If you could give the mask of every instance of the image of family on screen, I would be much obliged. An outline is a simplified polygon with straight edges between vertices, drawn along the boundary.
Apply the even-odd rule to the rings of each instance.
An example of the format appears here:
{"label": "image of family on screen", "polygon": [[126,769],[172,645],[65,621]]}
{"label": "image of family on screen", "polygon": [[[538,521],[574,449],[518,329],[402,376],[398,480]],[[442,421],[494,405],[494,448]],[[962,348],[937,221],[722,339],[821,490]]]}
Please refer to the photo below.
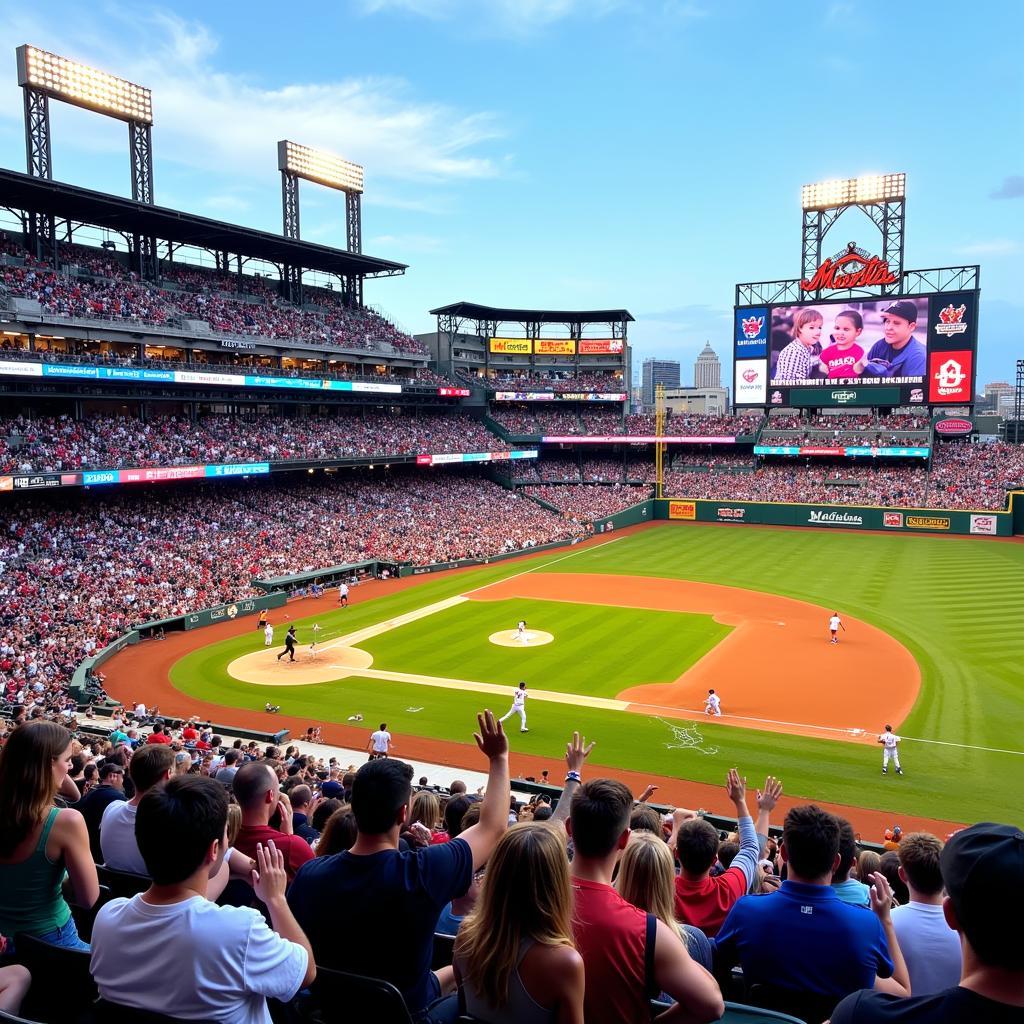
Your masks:
{"label": "image of family on screen", "polygon": [[773,308],[770,340],[771,380],[781,383],[812,382],[860,379],[924,378],[926,370],[928,299],[903,298],[896,300],[821,304]]}

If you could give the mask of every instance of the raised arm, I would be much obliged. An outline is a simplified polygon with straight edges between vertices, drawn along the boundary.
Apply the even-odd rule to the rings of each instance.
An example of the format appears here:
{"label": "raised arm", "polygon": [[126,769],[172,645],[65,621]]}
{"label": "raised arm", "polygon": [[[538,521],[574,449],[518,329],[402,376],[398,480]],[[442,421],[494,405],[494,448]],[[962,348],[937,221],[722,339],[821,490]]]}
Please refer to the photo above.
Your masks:
{"label": "raised arm", "polygon": [[737,769],[729,769],[726,786],[728,796],[733,803],[737,817],[740,848],[730,867],[741,869],[746,881],[746,891],[752,885],[756,872],[760,849],[752,818],[749,813],[746,802],[746,778],[739,776]]}
{"label": "raised arm", "polygon": [[665,1022],[707,1022],[720,1020],[726,1009],[718,983],[712,975],[690,957],[678,933],[659,920],[657,924],[654,958],[654,976],[658,987],[672,998],[676,1004],[655,1019]]}
{"label": "raised arm", "polygon": [[911,984],[908,971],[891,918],[892,891],[885,876],[879,872],[871,873],[870,897],[871,909],[879,919],[887,941],[889,955],[894,965],[892,975],[886,979],[876,975],[874,990],[902,997],[911,996]]}
{"label": "raised arm", "polygon": [[496,721],[492,712],[488,710],[478,716],[479,732],[474,734],[478,747],[488,759],[488,778],[479,822],[460,834],[459,838],[465,840],[471,847],[474,870],[486,862],[496,843],[507,828],[510,800],[510,786],[508,752],[508,741],[500,722]]}
{"label": "raised arm", "polygon": [[582,781],[581,772],[586,759],[592,750],[596,741],[586,744],[585,737],[581,737],[579,732],[574,732],[572,739],[567,745],[565,758],[567,767],[567,773],[562,793],[557,806],[549,821],[553,823],[563,824],[568,819],[571,808],[572,798]]}
{"label": "raised arm", "polygon": [[766,779],[764,790],[756,790],[756,796],[758,807],[758,816],[755,829],[759,842],[759,857],[763,857],[770,833],[770,813],[775,807],[783,789],[781,781],[769,775]]}

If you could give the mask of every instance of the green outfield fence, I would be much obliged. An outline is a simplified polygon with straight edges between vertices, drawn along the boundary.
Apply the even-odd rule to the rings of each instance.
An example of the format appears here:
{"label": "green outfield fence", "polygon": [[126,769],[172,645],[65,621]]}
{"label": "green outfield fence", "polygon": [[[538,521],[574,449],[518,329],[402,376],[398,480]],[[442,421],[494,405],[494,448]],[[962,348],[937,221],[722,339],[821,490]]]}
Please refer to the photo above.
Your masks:
{"label": "green outfield fence", "polygon": [[985,537],[1005,537],[1024,532],[1024,492],[1013,492],[1009,511],[922,509],[843,505],[692,499],[686,497],[657,499],[655,518],[661,520],[810,527],[844,530],[868,530],[933,534],[955,534]]}

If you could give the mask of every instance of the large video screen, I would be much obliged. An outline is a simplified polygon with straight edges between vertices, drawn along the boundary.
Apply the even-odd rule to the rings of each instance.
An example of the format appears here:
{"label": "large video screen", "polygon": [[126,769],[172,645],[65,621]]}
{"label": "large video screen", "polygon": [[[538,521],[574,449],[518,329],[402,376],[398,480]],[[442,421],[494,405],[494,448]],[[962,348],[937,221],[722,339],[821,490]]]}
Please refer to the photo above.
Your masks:
{"label": "large video screen", "polygon": [[869,405],[958,405],[972,401],[975,373],[977,292],[736,308],[734,344],[735,404],[742,406]]}

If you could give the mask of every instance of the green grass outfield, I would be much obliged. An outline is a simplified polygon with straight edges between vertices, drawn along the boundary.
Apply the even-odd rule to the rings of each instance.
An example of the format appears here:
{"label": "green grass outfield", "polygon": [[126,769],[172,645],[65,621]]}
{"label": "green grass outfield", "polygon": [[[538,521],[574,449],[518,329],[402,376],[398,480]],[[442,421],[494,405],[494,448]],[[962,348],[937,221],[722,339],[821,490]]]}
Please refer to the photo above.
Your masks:
{"label": "green grass outfield", "polygon": [[[902,813],[968,821],[985,818],[1020,823],[1024,773],[1024,731],[1024,545],[969,539],[757,528],[665,524],[593,547],[436,579],[317,619],[330,633],[348,632],[533,568],[549,572],[581,572],[682,578],[772,592],[843,610],[889,632],[913,653],[922,671],[922,691],[909,718],[900,726],[905,777],[881,779],[876,747],[700,723],[703,746],[716,754],[672,747],[673,735],[665,722],[629,713],[533,702],[529,734],[513,736],[514,749],[551,758],[553,768],[572,728],[598,740],[595,761],[610,766],[718,784],[733,763],[754,779],[771,772],[783,777],[788,794]],[[227,677],[226,664],[263,643],[255,632],[195,651],[173,666],[171,680],[182,691],[223,705],[259,709],[267,699],[310,721],[344,721],[351,713],[386,721],[400,743],[403,733],[467,743],[476,711],[487,702],[504,712],[503,701],[459,691],[359,678],[302,687],[253,687]],[[359,645],[375,654],[375,667],[505,683],[517,673],[480,675],[477,661],[462,648],[457,614],[442,612],[417,624],[445,621],[434,637],[420,628],[408,644],[400,628]],[[619,652],[649,663],[652,672],[664,661],[648,637],[611,633],[596,650],[592,638],[562,664],[581,666],[593,677],[605,670],[624,671]],[[692,645],[718,641],[701,627],[720,628],[705,617],[645,612],[685,621]],[[859,715],[856,689],[848,694],[852,720],[871,719],[872,708]],[[559,641],[529,654],[562,659]],[[513,628],[506,611],[494,629]],[[534,685],[574,690],[537,678]],[[464,605],[474,616],[490,605]],[[572,606],[558,605],[563,615],[576,613]],[[409,647],[400,660],[394,645]]]}

